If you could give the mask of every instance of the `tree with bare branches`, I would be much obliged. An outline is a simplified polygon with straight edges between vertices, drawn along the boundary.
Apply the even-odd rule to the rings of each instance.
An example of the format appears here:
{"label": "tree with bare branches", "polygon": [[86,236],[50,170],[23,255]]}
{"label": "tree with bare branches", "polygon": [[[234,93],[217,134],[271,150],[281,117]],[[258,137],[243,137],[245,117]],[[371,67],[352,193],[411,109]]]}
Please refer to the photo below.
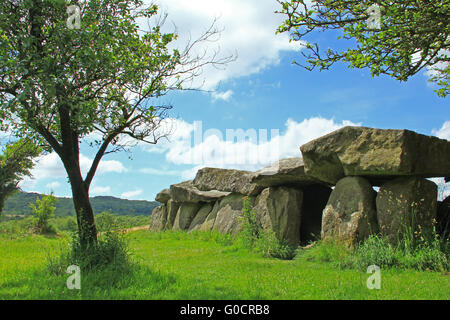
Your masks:
{"label": "tree with bare branches", "polygon": [[[130,141],[157,143],[161,136],[157,134],[170,106],[161,104],[159,99],[170,91],[187,89],[183,85],[197,76],[205,65],[221,66],[231,61],[231,57],[219,58],[216,51],[211,55],[194,53],[194,48],[200,43],[215,37],[218,32],[213,25],[198,39],[187,44],[184,50],[169,50],[168,46],[178,37],[175,33],[162,33],[156,5],[145,6],[142,0],[82,0],[74,1],[58,0],[5,0],[0,2],[0,117],[3,128],[11,131],[18,137],[27,137],[44,146],[46,151],[52,150],[58,154],[68,175],[77,216],[80,243],[84,247],[96,242],[97,234],[93,212],[89,199],[89,189],[102,157],[106,154],[129,147]],[[97,151],[91,166],[86,175],[82,175],[80,168],[80,143],[93,136],[100,137],[93,143]],[[138,21],[154,21],[153,26],[146,31],[139,29]]]}

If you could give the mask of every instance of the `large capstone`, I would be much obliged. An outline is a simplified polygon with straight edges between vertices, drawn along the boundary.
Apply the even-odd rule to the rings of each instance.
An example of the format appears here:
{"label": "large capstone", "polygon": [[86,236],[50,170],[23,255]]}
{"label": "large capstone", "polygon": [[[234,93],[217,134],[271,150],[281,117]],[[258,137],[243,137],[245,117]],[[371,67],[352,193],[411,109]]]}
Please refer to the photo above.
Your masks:
{"label": "large capstone", "polygon": [[291,245],[296,246],[300,243],[300,235],[301,211],[303,199],[303,194],[301,190],[285,187],[270,187],[263,190],[256,200],[256,205],[254,209],[263,228],[263,229],[273,231],[279,240],[285,241]]}
{"label": "large capstone", "polygon": [[166,204],[168,200],[172,199],[171,198],[170,191],[169,189],[165,189],[158,193],[155,199],[157,201],[161,203],[162,203]]}
{"label": "large capstone", "polygon": [[338,182],[332,192],[323,213],[321,235],[323,239],[330,238],[342,240],[350,244],[354,244],[365,239],[370,235],[378,232],[375,204],[376,193],[373,189],[371,184],[365,179],[361,177],[345,177]]}
{"label": "large capstone", "polygon": [[239,170],[212,168],[203,168],[198,171],[193,182],[195,187],[203,191],[216,190],[235,193],[239,193],[245,195],[257,195],[263,188],[251,182],[255,174],[252,172]]}
{"label": "large capstone", "polygon": [[387,182],[380,187],[376,200],[378,223],[382,234],[390,241],[394,243],[403,238],[407,232],[411,236],[420,234],[428,229],[432,228],[436,216],[437,206],[437,186],[434,182],[418,177],[403,177]]}
{"label": "large capstone", "polygon": [[290,186],[301,187],[318,184],[322,184],[322,182],[311,176],[305,174],[304,166],[302,158],[285,158],[287,159],[282,159],[262,169],[257,171],[251,181],[256,184],[263,187],[282,186]]}
{"label": "large capstone", "polygon": [[177,184],[171,185],[170,188],[170,193],[173,200],[179,202],[191,202],[195,203],[202,202],[213,202],[218,200],[230,194],[230,192],[216,191],[218,190],[201,191],[196,188],[191,180]]}
{"label": "large capstone", "polygon": [[442,177],[450,175],[450,141],[420,134],[407,130],[390,130],[351,126],[340,129],[306,144],[300,147],[305,167],[305,173],[322,181],[334,184],[345,176],[364,176],[374,185],[379,185],[393,178],[400,176]]}

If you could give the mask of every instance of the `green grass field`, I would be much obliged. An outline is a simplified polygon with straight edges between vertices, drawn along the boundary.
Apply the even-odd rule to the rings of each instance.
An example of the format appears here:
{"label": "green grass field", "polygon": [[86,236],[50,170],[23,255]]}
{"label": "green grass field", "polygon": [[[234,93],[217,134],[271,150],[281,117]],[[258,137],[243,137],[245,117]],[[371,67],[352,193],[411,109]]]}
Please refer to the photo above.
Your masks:
{"label": "green grass field", "polygon": [[227,237],[211,233],[187,234],[180,232],[152,233],[144,229],[126,234],[136,267],[126,274],[121,274],[111,269],[81,275],[81,290],[68,290],[65,284],[70,274],[54,275],[47,270],[47,259],[58,255],[59,251],[69,245],[69,236],[63,236],[48,238],[41,236],[27,236],[14,239],[0,236],[0,299],[266,299],[285,299],[289,300],[318,299],[450,299],[450,276],[443,272],[386,269],[381,271],[381,289],[369,290],[365,284],[370,274],[360,271],[338,268],[329,263],[322,263],[310,261],[301,255],[297,258],[289,261],[265,258],[244,248]]}

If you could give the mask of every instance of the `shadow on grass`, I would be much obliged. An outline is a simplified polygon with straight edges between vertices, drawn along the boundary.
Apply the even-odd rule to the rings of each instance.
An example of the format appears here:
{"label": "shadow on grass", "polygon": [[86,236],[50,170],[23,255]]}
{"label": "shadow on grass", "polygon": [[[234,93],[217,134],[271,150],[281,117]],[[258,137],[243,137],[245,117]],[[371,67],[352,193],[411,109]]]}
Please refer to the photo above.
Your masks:
{"label": "shadow on grass", "polygon": [[151,270],[148,266],[136,265],[129,272],[122,272],[109,267],[101,271],[93,271],[81,276],[81,290],[69,290],[66,284],[70,274],[57,276],[44,269],[37,270],[23,274],[16,274],[13,278],[2,283],[0,290],[0,299],[15,300],[13,299],[28,300],[108,300],[112,299],[117,300],[158,300],[162,299],[173,300],[195,300],[250,299],[265,299],[262,295],[257,294],[249,297],[249,295],[221,284],[213,284],[203,280],[190,278],[186,279],[164,272]]}
{"label": "shadow on grass", "polygon": [[97,299],[101,300],[114,299],[152,299],[174,286],[176,286],[177,280],[175,276],[160,272],[156,272],[145,266],[135,264],[128,271],[118,270],[107,267],[99,271],[92,271],[85,274],[81,274],[81,286],[80,290],[75,289],[69,290],[67,286],[67,281],[72,274],[65,274],[57,275],[49,272],[45,268],[22,274],[16,274],[9,280],[4,281],[0,288],[0,299],[50,300],[81,299]]}

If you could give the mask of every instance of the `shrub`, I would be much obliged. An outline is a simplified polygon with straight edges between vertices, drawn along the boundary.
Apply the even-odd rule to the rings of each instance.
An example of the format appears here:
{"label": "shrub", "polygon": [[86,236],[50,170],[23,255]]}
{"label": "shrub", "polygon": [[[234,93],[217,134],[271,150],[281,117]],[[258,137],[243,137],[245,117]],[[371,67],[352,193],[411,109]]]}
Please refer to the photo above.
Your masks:
{"label": "shrub", "polygon": [[354,257],[354,264],[359,268],[364,270],[370,265],[374,264],[380,267],[410,268],[420,270],[428,270],[439,271],[448,270],[449,266],[448,258],[449,252],[448,240],[438,238],[435,227],[430,227],[424,228],[416,223],[416,214],[414,210],[408,221],[403,221],[401,229],[400,229],[394,242],[390,242],[387,238],[373,235],[360,244],[356,247]]}
{"label": "shrub", "polygon": [[357,264],[361,269],[365,269],[368,265],[375,264],[381,267],[392,267],[421,270],[444,271],[449,269],[448,251],[442,251],[442,247],[440,241],[437,237],[427,240],[423,238],[422,242],[413,244],[411,239],[400,243],[395,247],[390,244],[383,238],[376,236],[372,236],[356,249]]}
{"label": "shrub", "polygon": [[410,243],[404,241],[396,245],[392,245],[387,239],[377,235],[372,235],[364,241],[354,247],[350,247],[344,242],[336,240],[320,240],[314,247],[307,249],[303,249],[299,251],[298,258],[319,262],[328,262],[339,268],[351,268],[366,271],[367,267],[371,265],[376,265],[382,268],[417,269],[418,270],[441,271],[448,271],[450,267],[448,249],[442,250],[449,247],[443,245],[437,236],[428,240],[423,239],[415,247]]}
{"label": "shrub", "polygon": [[96,225],[99,232],[104,232],[114,230],[125,229],[140,226],[149,225],[149,220],[148,216],[131,216],[117,215],[107,211],[103,211],[103,212],[95,216]]}
{"label": "shrub", "polygon": [[381,237],[377,236],[368,236],[370,237],[363,242],[356,248],[355,257],[356,264],[360,269],[365,270],[368,266],[372,265],[376,265],[380,267],[391,267],[398,266],[400,257],[399,258],[398,251],[387,240]]}
{"label": "shrub", "polygon": [[110,213],[111,212],[104,211],[96,216],[95,218],[97,230],[100,232],[105,232],[117,230],[119,229],[119,225],[117,217]]}
{"label": "shrub", "polygon": [[58,217],[53,219],[53,223],[57,229],[59,231],[61,231],[76,232],[78,229],[76,217],[72,216],[68,216],[64,217]]}
{"label": "shrub", "polygon": [[271,257],[285,260],[289,260],[293,259],[296,255],[296,249],[284,241],[281,241],[278,239],[273,231],[266,230],[261,233],[256,243],[256,251],[260,252],[264,257]]}
{"label": "shrub", "polygon": [[243,202],[243,207],[241,217],[241,226],[242,228],[240,232],[240,237],[242,242],[245,247],[252,250],[255,246],[262,233],[262,227],[259,221],[255,210],[251,206],[248,197],[244,197]]}
{"label": "shrub", "polygon": [[336,239],[327,238],[327,239],[317,241],[314,245],[306,249],[302,248],[298,250],[297,258],[302,258],[311,261],[322,263],[330,263],[337,267],[345,268],[353,265],[353,248],[349,246],[347,241],[340,240]]}
{"label": "shrub", "polygon": [[106,269],[125,273],[129,271],[132,264],[128,245],[122,233],[112,231],[108,231],[98,238],[97,242],[89,246],[83,250],[78,237],[77,232],[73,234],[71,243],[69,249],[63,250],[58,258],[48,258],[48,267],[50,271],[58,275],[64,273],[69,265],[78,265],[83,272],[100,271]]}
{"label": "shrub", "polygon": [[49,224],[49,220],[53,217],[53,213],[57,207],[53,206],[57,203],[58,199],[51,194],[49,195],[43,195],[41,199],[36,199],[36,204],[30,204],[31,209],[36,221],[35,224],[35,228],[37,232],[42,234],[45,233],[55,233],[56,231],[54,226]]}
{"label": "shrub", "polygon": [[12,239],[25,236],[33,231],[35,225],[35,221],[33,217],[29,216],[24,218],[4,221],[0,221],[0,234],[7,235]]}
{"label": "shrub", "polygon": [[448,257],[444,252],[440,251],[439,247],[435,246],[423,245],[425,246],[420,246],[412,253],[406,253],[402,258],[402,263],[406,268],[410,268],[419,270],[442,271],[446,271],[450,269]]}

